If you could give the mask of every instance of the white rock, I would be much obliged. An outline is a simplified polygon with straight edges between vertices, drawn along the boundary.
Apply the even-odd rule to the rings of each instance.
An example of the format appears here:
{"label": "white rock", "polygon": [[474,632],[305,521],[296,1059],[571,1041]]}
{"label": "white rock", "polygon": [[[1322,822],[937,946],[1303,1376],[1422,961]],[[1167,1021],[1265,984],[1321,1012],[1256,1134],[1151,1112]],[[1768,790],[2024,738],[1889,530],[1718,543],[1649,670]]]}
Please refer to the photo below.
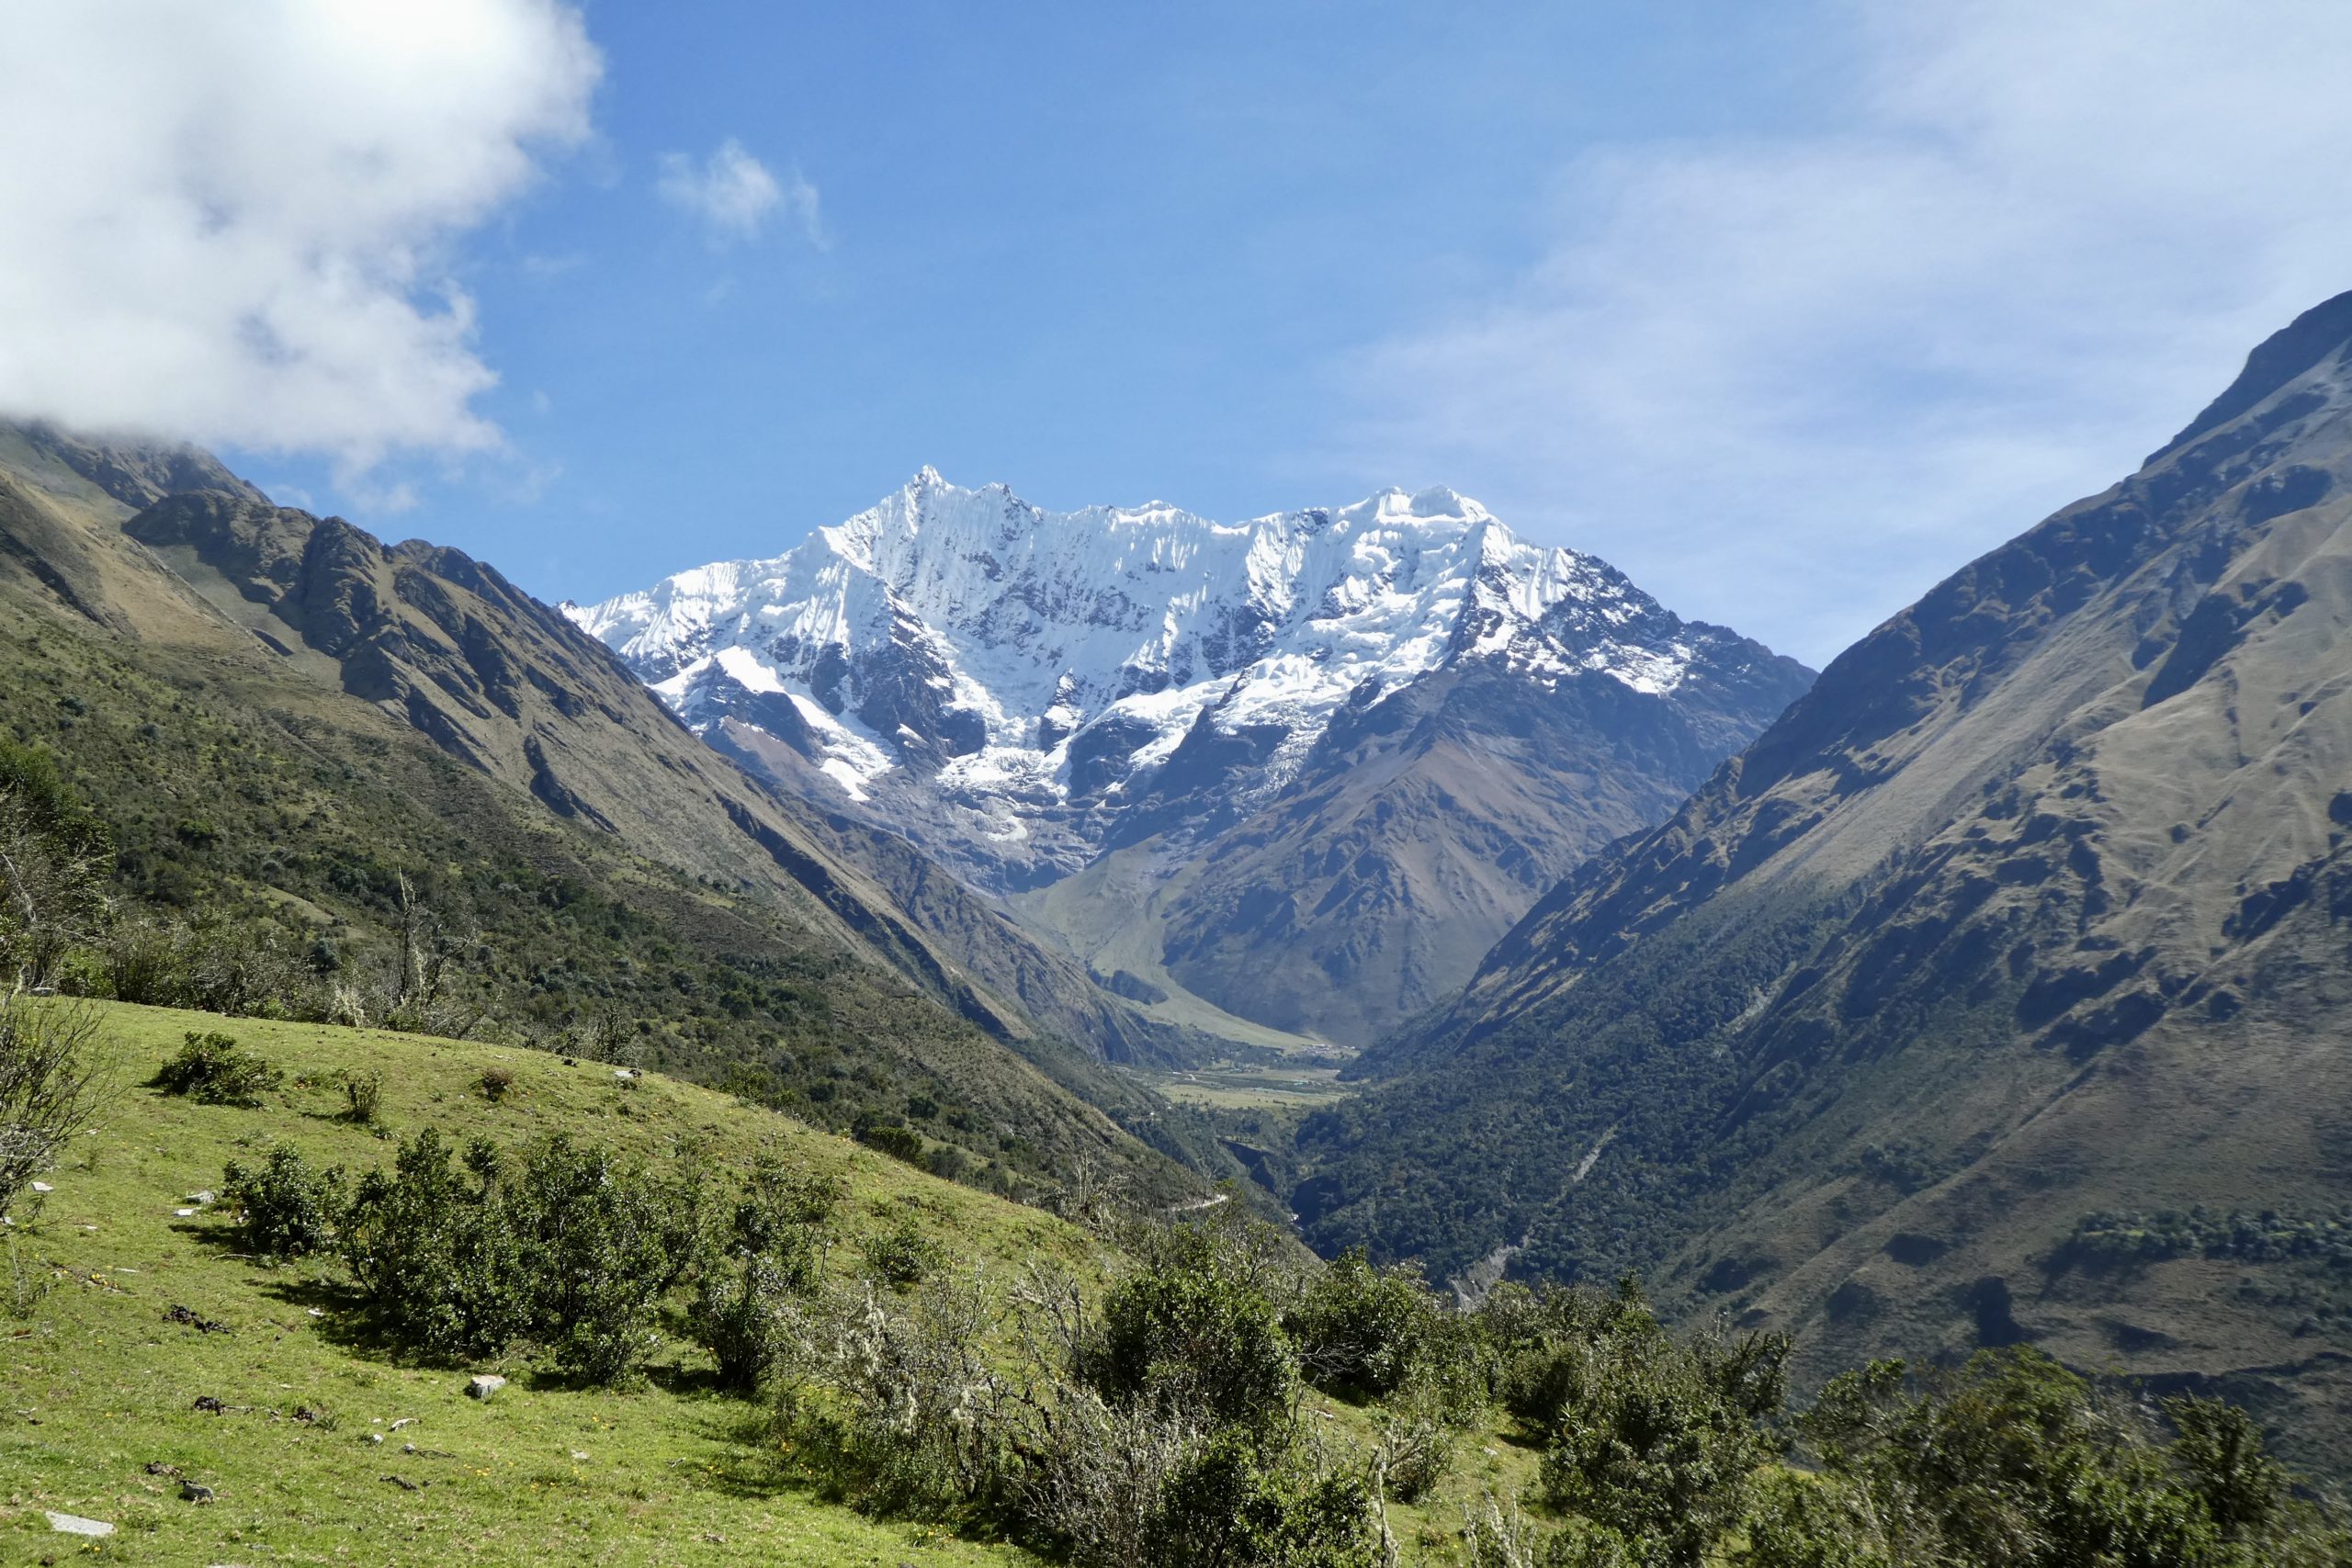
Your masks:
{"label": "white rock", "polygon": [[186,1201],[198,1205],[209,1204],[216,1201],[216,1193],[210,1190],[202,1190],[186,1196]]}
{"label": "white rock", "polygon": [[36,1180],[31,1183],[31,1190],[37,1193],[48,1193],[55,1191],[53,1186],[46,1182]]}
{"label": "white rock", "polygon": [[199,1212],[196,1209],[191,1207],[180,1207],[174,1211],[175,1217],[193,1217]]}
{"label": "white rock", "polygon": [[469,1396],[477,1400],[486,1400],[506,1385],[507,1380],[501,1376],[485,1374],[473,1376],[469,1380],[465,1392]]}
{"label": "white rock", "polygon": [[88,1537],[105,1537],[115,1533],[116,1527],[110,1523],[49,1510],[46,1517],[53,1531]]}

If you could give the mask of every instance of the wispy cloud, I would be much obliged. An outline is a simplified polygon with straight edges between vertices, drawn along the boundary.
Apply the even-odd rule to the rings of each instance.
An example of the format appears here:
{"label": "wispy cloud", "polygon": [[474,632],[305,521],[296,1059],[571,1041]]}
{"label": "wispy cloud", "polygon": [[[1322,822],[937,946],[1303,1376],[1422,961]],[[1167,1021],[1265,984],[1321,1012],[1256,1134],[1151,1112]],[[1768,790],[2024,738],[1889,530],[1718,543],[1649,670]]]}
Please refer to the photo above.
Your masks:
{"label": "wispy cloud", "polygon": [[656,188],[664,200],[700,220],[714,241],[743,240],[756,235],[771,218],[780,215],[797,226],[806,240],[820,248],[827,243],[817,187],[795,169],[782,181],[737,141],[729,137],[699,164],[684,153],[672,152],[662,156]]}
{"label": "wispy cloud", "polygon": [[2222,386],[2247,348],[2301,309],[2352,284],[2352,9],[2332,0],[2256,0],[2232,6],[2096,0],[2062,7],[2011,0],[1927,6],[1889,0],[1832,7],[1861,67],[1828,101],[1820,131],[1620,147],[1563,171],[1546,254],[1510,286],[1365,350],[1343,368],[1356,449],[1383,471],[1445,476],[1536,534],[1606,553],[1679,608],[1734,623],[1817,662],[1957,565],[2065,502],[2118,479]]}
{"label": "wispy cloud", "polygon": [[426,10],[266,0],[222,7],[149,0],[75,0],[74,4],[0,6],[0,57],[40,65],[12,73],[0,108],[0,412],[283,451],[323,452],[356,477],[393,451],[476,451],[498,446],[500,434],[471,405],[496,377],[474,349],[472,304],[448,277],[445,246],[493,214],[533,179],[537,151],[583,138],[601,63],[573,8],[556,0],[442,0]]}

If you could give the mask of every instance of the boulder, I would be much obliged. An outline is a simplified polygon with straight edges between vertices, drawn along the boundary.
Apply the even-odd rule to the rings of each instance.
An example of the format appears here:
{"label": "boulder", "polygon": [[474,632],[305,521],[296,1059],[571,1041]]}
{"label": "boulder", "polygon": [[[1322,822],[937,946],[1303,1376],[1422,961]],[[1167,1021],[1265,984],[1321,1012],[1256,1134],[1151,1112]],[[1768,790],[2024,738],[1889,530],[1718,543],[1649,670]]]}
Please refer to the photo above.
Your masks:
{"label": "boulder", "polygon": [[501,1376],[484,1374],[471,1377],[465,1391],[468,1396],[477,1400],[488,1400],[498,1391],[505,1386],[507,1380]]}
{"label": "boulder", "polygon": [[46,1517],[53,1531],[88,1537],[103,1537],[114,1534],[116,1527],[110,1523],[52,1511],[48,1511]]}

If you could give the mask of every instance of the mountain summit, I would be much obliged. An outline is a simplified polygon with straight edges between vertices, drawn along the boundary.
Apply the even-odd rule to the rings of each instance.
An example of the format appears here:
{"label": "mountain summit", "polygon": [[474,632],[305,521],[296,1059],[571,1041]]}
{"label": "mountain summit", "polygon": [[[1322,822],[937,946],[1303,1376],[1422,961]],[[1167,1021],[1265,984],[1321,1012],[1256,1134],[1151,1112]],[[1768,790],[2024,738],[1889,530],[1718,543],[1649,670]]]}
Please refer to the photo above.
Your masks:
{"label": "mountain summit", "polygon": [[[1679,620],[1597,557],[1525,543],[1474,501],[1440,488],[1221,525],[1164,503],[1048,513],[997,485],[964,490],[928,469],[875,507],[772,559],[712,564],[573,614],[708,739],[836,810],[894,827],[989,892],[1033,893],[1148,842],[1156,866],[1115,902],[1137,909],[1165,886],[1171,865],[1234,862],[1233,830],[1255,823],[1251,849],[1300,838],[1282,865],[1245,854],[1261,938],[1280,947],[1307,926],[1324,979],[1272,1005],[1204,949],[1253,923],[1219,896],[1216,919],[1121,948],[1121,966],[1282,1028],[1358,1034],[1443,994],[1552,878],[1610,839],[1655,820],[1806,686],[1809,671],[1724,628]],[[1379,841],[1351,840],[1354,810],[1316,825],[1285,817],[1342,773],[1446,748],[1453,772],[1498,771],[1434,795],[1392,795]],[[1384,938],[1381,911],[1332,906],[1330,886],[1359,867],[1406,901],[1405,929]],[[1038,899],[1040,918],[1102,939],[1102,899]],[[1384,976],[1371,993],[1340,1004],[1367,961]],[[1427,925],[1468,917],[1435,944]]]}

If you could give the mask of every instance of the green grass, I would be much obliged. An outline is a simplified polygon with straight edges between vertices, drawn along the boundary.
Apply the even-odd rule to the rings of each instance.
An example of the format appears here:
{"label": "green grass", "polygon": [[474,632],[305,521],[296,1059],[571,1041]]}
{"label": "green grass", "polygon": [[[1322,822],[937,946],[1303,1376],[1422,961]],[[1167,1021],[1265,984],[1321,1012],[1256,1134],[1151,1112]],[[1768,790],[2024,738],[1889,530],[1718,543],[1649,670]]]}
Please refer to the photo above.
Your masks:
{"label": "green grass", "polygon": [[[358,1171],[390,1160],[398,1137],[424,1126],[514,1142],[559,1129],[658,1161],[694,1145],[732,1171],[765,1152],[849,1181],[830,1267],[850,1275],[863,1238],[910,1213],[949,1258],[1003,1277],[1023,1259],[1048,1257],[1097,1281],[1119,1264],[1109,1246],[1053,1216],[933,1178],[836,1135],[699,1087],[650,1073],[629,1085],[606,1065],[475,1043],[95,1003],[109,1081],[106,1110],[46,1179],[54,1189],[33,1213],[24,1204],[0,1259],[0,1330],[10,1336],[0,1374],[0,1560],[170,1563],[604,1563],[1014,1564],[1038,1561],[1017,1548],[858,1515],[786,1481],[752,1404],[710,1389],[700,1349],[669,1337],[639,1385],[618,1392],[566,1387],[528,1357],[462,1368],[413,1366],[368,1340],[329,1260],[266,1267],[237,1253],[233,1227],[187,1200],[220,1185],[223,1165],[288,1141],[314,1161]],[[1391,1506],[1390,1522],[1411,1563],[1447,1563],[1464,1505],[1484,1488],[1510,1496],[1533,1476],[1535,1453],[1492,1427],[1463,1436],[1454,1474],[1419,1506]],[[258,1110],[203,1105],[145,1086],[190,1029],[221,1029],[285,1075]],[[1343,1451],[1369,1449],[1374,1413],[1310,1393],[1306,1418]],[[344,1072],[383,1073],[382,1134],[342,1119]],[[49,1509],[114,1522],[118,1533],[96,1543],[49,1531]],[[511,1384],[485,1404],[463,1396],[472,1371],[505,1374]],[[146,1473],[163,1463],[218,1493],[209,1506],[181,1501],[179,1478]],[[512,1072],[512,1086],[494,1105],[481,1089],[487,1067]],[[165,1318],[175,1305],[231,1329],[212,1335]],[[198,1413],[198,1396],[221,1400],[230,1414]]]}
{"label": "green grass", "polygon": [[[102,1005],[103,1043],[114,1078],[109,1107],[48,1179],[56,1190],[16,1226],[17,1286],[42,1292],[11,1321],[0,1393],[0,1559],[141,1562],[1012,1563],[1035,1561],[1013,1549],[868,1519],[782,1484],[752,1427],[753,1407],[704,1387],[702,1352],[672,1339],[657,1353],[645,1384],[621,1393],[557,1386],[526,1360],[458,1370],[410,1367],[357,1338],[352,1314],[320,1263],[267,1269],[236,1254],[225,1222],[175,1214],[190,1193],[219,1188],[224,1162],[288,1140],[316,1159],[356,1168],[390,1160],[394,1143],[336,1118],[345,1068],[372,1066],[384,1072],[384,1122],[396,1134],[425,1125],[517,1140],[557,1127],[655,1157],[695,1140],[731,1168],[763,1149],[852,1180],[833,1262],[846,1268],[860,1235],[908,1211],[953,1255],[990,1263],[1042,1252],[1092,1273],[1104,1260],[1099,1245],[1055,1218],[926,1177],[837,1137],[693,1086],[652,1076],[625,1088],[607,1066],[528,1052],[390,1034]],[[198,1105],[141,1086],[189,1027],[220,1027],[287,1073],[286,1086],[257,1111]],[[117,1534],[95,1544],[49,1532],[45,1509],[113,1521]],[[148,1462],[170,1464],[219,1494],[210,1506],[180,1501],[178,1480],[145,1473]],[[503,1372],[511,1385],[484,1404],[461,1393],[469,1371]],[[515,1087],[495,1106],[480,1092],[480,1074],[493,1064],[514,1071]],[[212,1335],[165,1320],[175,1304],[231,1327]],[[192,1409],[200,1395],[240,1408],[215,1416]]]}

